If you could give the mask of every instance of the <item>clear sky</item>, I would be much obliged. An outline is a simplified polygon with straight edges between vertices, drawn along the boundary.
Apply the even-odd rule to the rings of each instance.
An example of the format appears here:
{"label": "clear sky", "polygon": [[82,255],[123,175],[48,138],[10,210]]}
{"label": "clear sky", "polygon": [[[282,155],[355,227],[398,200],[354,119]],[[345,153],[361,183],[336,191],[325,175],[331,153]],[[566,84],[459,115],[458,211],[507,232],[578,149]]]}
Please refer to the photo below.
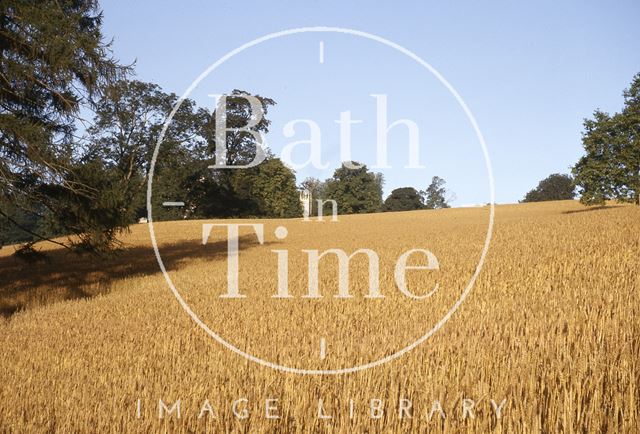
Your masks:
{"label": "clear sky", "polygon": [[[498,203],[516,202],[541,179],[554,172],[567,172],[581,154],[582,120],[597,108],[614,112],[622,106],[622,91],[640,69],[640,1],[538,1],[534,2],[312,1],[265,2],[261,1],[102,1],[105,36],[114,38],[114,53],[124,63],[136,61],[137,79],[158,83],[165,91],[182,94],[205,69],[229,51],[260,36],[292,28],[319,26],[350,28],[384,37],[415,53],[441,73],[461,95],[477,119],[485,139],[492,162]],[[369,165],[375,164],[375,94],[387,94],[389,122],[406,117],[419,125],[422,169],[404,169],[408,156],[408,133],[400,126],[389,133],[390,169],[380,170],[386,177],[385,193],[403,185],[424,189],[433,175],[442,176],[455,194],[455,206],[489,201],[487,175],[480,146],[460,106],[434,76],[407,57],[376,42],[344,34],[308,33],[273,39],[236,55],[200,83],[191,96],[202,105],[214,106],[209,94],[224,93],[237,88],[273,98],[278,104],[268,114],[273,123],[267,141],[276,154],[288,143],[309,138],[309,128],[299,123],[292,138],[282,134],[285,123],[297,119],[312,119],[321,127],[324,169],[302,168],[297,174],[299,181],[307,176],[328,177],[339,163],[339,126],[335,123],[341,111],[350,110],[353,118],[364,122],[352,126],[352,157]],[[296,152],[293,161],[303,161],[308,154]],[[325,52],[320,63],[320,41]]]}

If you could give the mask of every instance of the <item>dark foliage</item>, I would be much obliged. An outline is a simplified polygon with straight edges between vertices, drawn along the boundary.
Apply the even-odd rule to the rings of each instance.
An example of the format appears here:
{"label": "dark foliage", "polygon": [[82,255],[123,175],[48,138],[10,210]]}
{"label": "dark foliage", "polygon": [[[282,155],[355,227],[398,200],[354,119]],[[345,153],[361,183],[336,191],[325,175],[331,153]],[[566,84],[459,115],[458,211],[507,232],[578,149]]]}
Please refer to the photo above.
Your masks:
{"label": "dark foliage", "polygon": [[540,182],[537,187],[526,194],[522,202],[535,202],[561,200],[572,200],[575,196],[575,185],[573,180],[570,175],[556,173],[549,176]]}

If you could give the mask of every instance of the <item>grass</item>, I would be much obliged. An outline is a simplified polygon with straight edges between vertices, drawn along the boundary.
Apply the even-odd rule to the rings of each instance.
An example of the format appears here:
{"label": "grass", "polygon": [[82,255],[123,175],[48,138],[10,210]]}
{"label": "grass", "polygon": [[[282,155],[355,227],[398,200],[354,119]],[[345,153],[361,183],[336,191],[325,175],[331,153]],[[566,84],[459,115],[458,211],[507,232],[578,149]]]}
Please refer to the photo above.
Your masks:
{"label": "grass", "polygon": [[[11,248],[0,249],[0,385],[0,431],[65,432],[236,432],[391,432],[415,430],[437,432],[634,432],[639,429],[640,321],[638,257],[640,253],[640,208],[631,206],[607,207],[590,213],[573,201],[497,206],[495,232],[485,266],[470,296],[447,324],[428,341],[397,360],[369,370],[337,376],[305,376],[283,373],[248,361],[215,342],[187,316],[169,290],[154,258],[146,225],[137,225],[124,240],[128,248],[116,259],[98,262],[72,256],[48,246],[51,262],[25,265],[10,258]],[[218,231],[202,246],[202,221],[165,222],[155,226],[164,263],[185,301],[210,328],[242,350],[275,363],[310,369],[336,369],[369,362],[390,355],[419,338],[443,316],[459,296],[477,264],[486,231],[488,208],[340,216],[339,224],[265,219],[265,244],[259,244],[248,229],[243,229],[240,256],[240,291],[248,297],[230,300],[218,297],[226,291],[226,241]],[[305,249],[341,248],[348,252],[364,247],[374,249],[380,257],[380,286],[385,299],[366,299],[368,270],[364,258],[354,259],[350,274],[352,299],[336,299],[336,261],[322,259],[320,270],[321,299],[306,299],[307,267]],[[412,248],[428,248],[439,258],[440,271],[407,271],[407,287],[424,294],[438,282],[441,289],[426,300],[411,300],[394,287],[394,263],[401,253]],[[273,299],[277,286],[276,250],[288,249],[291,299]],[[158,399],[170,405],[180,398],[181,417],[158,418]],[[232,403],[246,397],[249,419],[234,418]],[[370,399],[382,399],[385,411],[381,419],[370,418]],[[276,398],[280,419],[265,418],[265,399]],[[412,418],[400,418],[398,406],[403,399],[412,401]],[[463,399],[475,400],[474,418],[462,418]],[[206,399],[216,411],[216,418],[197,418]],[[440,402],[447,418],[427,417],[436,400]],[[284,224],[290,233],[285,240],[275,239],[274,228]],[[507,400],[498,419],[490,400]],[[333,419],[317,418],[319,398]],[[319,357],[320,338],[326,341],[326,358]],[[138,399],[141,404],[139,419],[135,411]]]}

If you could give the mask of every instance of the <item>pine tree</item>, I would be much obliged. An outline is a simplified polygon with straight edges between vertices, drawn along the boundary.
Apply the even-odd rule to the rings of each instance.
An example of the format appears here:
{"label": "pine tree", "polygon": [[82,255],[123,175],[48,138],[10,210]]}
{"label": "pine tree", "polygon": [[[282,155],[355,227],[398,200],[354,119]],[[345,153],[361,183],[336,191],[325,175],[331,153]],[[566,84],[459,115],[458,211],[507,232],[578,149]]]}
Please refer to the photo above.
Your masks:
{"label": "pine tree", "polygon": [[[82,217],[84,208],[95,200],[95,188],[85,183],[83,178],[90,165],[80,169],[77,164],[78,152],[74,142],[81,109],[91,107],[107,85],[127,73],[127,69],[120,66],[112,57],[109,44],[104,42],[101,31],[102,15],[95,0],[48,0],[36,2],[19,0],[4,0],[0,5],[0,214],[11,223],[16,224],[3,210],[9,203],[41,219],[45,219],[65,232],[85,236],[84,241],[93,240],[96,245],[110,244],[117,228],[111,227],[103,228]],[[38,239],[46,236],[34,233]]]}

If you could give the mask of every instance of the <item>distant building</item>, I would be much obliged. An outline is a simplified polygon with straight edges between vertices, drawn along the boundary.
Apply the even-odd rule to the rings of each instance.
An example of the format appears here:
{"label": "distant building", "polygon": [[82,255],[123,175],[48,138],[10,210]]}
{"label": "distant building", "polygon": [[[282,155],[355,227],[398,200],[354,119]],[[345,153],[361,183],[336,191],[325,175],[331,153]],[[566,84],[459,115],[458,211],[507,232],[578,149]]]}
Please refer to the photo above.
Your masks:
{"label": "distant building", "polygon": [[305,220],[308,220],[311,212],[311,199],[312,201],[311,193],[307,190],[305,189],[300,192],[300,201],[303,207],[303,216]]}

